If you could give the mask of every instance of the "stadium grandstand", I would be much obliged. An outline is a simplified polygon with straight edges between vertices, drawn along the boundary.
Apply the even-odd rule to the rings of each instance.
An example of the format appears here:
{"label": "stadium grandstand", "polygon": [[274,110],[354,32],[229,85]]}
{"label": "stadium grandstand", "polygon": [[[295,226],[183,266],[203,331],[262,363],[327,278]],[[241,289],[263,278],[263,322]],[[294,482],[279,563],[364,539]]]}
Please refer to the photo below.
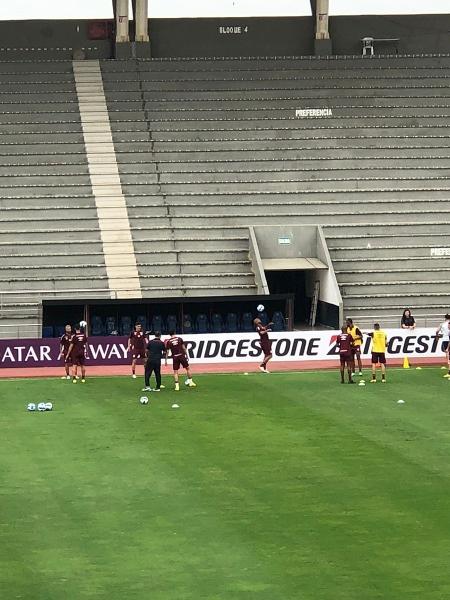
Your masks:
{"label": "stadium grandstand", "polygon": [[282,298],[293,299],[288,327],[304,326],[315,303],[318,324],[335,327],[349,314],[363,326],[380,319],[385,326],[397,326],[404,307],[412,307],[419,325],[435,324],[450,306],[449,187],[450,165],[450,14],[329,16],[328,0],[311,1],[310,15],[296,16],[177,18],[149,18],[147,0],[116,1],[112,18],[1,21],[0,85],[0,337],[11,338],[58,334],[55,310],[74,301],[81,306],[110,301],[118,310],[128,302],[197,303],[206,314],[209,304],[230,300],[234,305],[266,297],[266,307]]}

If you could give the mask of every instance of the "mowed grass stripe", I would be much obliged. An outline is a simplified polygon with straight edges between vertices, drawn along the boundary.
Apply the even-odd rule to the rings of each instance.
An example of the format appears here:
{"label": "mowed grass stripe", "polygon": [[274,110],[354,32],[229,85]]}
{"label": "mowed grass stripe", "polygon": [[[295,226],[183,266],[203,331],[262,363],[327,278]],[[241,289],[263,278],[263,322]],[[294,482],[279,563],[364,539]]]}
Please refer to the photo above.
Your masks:
{"label": "mowed grass stripe", "polygon": [[[285,377],[201,376],[196,390],[164,391],[147,408],[138,405],[139,384],[128,379],[90,380],[84,387],[60,381],[0,383],[6,405],[0,420],[13,453],[2,457],[5,513],[2,534],[2,558],[8,561],[7,591],[30,598],[239,598],[435,598],[450,591],[445,559],[448,554],[449,521],[445,509],[448,486],[448,466],[442,458],[448,453],[444,383],[432,370],[422,385],[414,378],[363,388],[337,385],[335,372]],[[55,413],[29,415],[23,411],[27,400],[53,400]],[[400,408],[386,395],[400,391],[408,403]],[[421,396],[429,385],[441,393],[425,402]],[[168,408],[175,399],[182,405],[178,412]],[[432,434],[438,421],[443,436]]]}

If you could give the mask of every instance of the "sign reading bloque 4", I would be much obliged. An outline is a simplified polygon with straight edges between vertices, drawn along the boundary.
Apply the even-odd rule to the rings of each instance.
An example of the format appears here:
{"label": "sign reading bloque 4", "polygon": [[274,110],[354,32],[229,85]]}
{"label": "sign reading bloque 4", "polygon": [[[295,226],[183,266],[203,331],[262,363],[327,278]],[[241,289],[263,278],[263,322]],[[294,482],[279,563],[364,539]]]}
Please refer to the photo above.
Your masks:
{"label": "sign reading bloque 4", "polygon": [[248,26],[219,26],[219,34],[232,34],[237,35],[241,34],[249,32],[248,31]]}
{"label": "sign reading bloque 4", "polygon": [[314,118],[323,117],[327,117],[332,116],[332,109],[328,108],[308,108],[304,109],[296,109],[295,114],[295,118],[308,118],[312,117]]}

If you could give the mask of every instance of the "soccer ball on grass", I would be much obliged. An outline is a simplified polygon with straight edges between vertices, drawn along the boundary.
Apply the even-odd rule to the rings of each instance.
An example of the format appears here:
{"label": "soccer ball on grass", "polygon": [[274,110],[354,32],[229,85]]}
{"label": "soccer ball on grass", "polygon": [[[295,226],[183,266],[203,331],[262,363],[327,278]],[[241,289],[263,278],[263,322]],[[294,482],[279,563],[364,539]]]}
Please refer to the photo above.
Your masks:
{"label": "soccer ball on grass", "polygon": [[147,396],[143,396],[139,398],[141,399],[139,400],[142,405],[147,405],[149,402],[149,400]]}

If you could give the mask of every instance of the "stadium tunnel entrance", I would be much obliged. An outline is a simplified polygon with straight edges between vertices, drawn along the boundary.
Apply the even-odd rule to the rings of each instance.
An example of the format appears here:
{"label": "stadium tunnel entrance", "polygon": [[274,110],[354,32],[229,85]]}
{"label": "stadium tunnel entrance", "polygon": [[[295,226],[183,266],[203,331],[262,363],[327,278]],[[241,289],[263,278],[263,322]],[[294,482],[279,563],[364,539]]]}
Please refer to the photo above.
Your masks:
{"label": "stadium tunnel entrance", "polygon": [[307,280],[306,271],[266,271],[266,280],[271,294],[292,294],[294,298],[293,316],[294,328],[305,328],[308,323],[309,313],[311,305],[311,297],[307,298]]}

